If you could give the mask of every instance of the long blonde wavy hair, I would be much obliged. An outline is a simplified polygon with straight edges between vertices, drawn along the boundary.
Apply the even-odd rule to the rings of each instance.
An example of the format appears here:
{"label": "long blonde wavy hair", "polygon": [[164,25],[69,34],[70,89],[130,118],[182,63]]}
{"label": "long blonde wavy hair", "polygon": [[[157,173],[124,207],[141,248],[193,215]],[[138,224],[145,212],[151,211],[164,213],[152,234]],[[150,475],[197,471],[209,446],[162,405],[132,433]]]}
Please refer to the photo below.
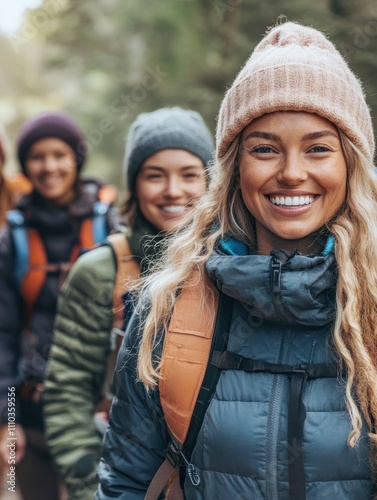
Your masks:
{"label": "long blonde wavy hair", "polygon": [[[335,255],[338,268],[337,295],[337,310],[333,333],[333,343],[347,374],[346,387],[346,401],[351,420],[352,428],[348,439],[350,446],[355,446],[361,436],[362,415],[369,427],[371,440],[377,444],[373,423],[377,421],[377,182],[373,166],[345,135],[339,130],[343,150],[347,165],[347,187],[346,198],[340,213],[328,223],[328,231],[335,236]],[[148,390],[154,388],[158,382],[160,365],[151,355],[156,345],[163,337],[162,332],[166,331],[179,290],[190,282],[193,275],[198,276],[198,285],[205,287],[208,279],[205,270],[205,264],[213,250],[215,242],[226,234],[230,234],[247,245],[253,250],[256,246],[253,218],[244,204],[240,191],[237,187],[239,135],[232,144],[225,156],[214,165],[216,175],[212,176],[208,192],[201,200],[186,226],[177,233],[166,250],[164,259],[154,274],[144,280],[143,289],[149,298],[150,310],[144,324],[138,359],[138,376]]]}

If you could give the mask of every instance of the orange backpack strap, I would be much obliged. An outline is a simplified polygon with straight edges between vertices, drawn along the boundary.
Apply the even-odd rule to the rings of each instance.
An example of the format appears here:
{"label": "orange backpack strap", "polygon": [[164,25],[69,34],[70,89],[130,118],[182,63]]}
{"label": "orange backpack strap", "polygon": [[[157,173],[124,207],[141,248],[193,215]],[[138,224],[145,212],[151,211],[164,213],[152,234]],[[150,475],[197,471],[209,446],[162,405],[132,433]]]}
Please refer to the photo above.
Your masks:
{"label": "orange backpack strap", "polygon": [[95,245],[103,242],[108,237],[108,231],[106,217],[111,204],[116,200],[117,192],[116,188],[111,185],[103,185],[98,192],[98,201],[93,204],[93,216],[83,220],[80,227],[79,242],[74,248],[70,257],[70,261],[73,262],[78,258],[82,250],[92,249]]}
{"label": "orange backpack strap", "polygon": [[101,243],[108,237],[108,232],[106,216],[112,203],[115,202],[117,195],[117,191],[115,187],[107,183],[98,190],[98,201],[95,202],[93,206],[93,216],[83,220],[81,224],[79,238],[79,243],[72,252],[70,260],[75,261],[79,256],[81,251],[91,249],[97,244]]}
{"label": "orange backpack strap", "polygon": [[48,263],[46,252],[41,238],[39,234],[35,229],[29,228],[27,230],[28,246],[29,250],[28,255],[28,271],[26,272],[20,285],[21,295],[23,298],[25,306],[25,318],[24,323],[28,326],[36,302],[40,294],[46,279],[47,270],[46,267]]}
{"label": "orange backpack strap", "polygon": [[207,285],[204,289],[198,284],[183,289],[177,300],[164,343],[161,368],[161,377],[159,385],[161,403],[167,425],[175,439],[182,445],[185,441],[192,414],[208,363],[215,323],[217,310],[218,294],[213,287],[211,291]]}
{"label": "orange backpack strap", "polygon": [[[126,237],[124,233],[118,233],[110,235],[107,239],[107,242],[112,248],[116,257],[116,272],[113,293],[113,319],[112,328],[110,336],[110,352],[107,361],[106,371],[102,388],[102,398],[97,406],[96,411],[102,411],[109,413],[112,398],[111,383],[116,364],[117,357],[124,334],[124,322],[123,313],[124,309],[123,296],[132,284],[139,278],[140,272],[140,268],[138,263],[133,256]],[[97,429],[101,432],[103,430]]]}
{"label": "orange backpack strap", "polygon": [[[20,292],[24,302],[24,324],[27,328],[30,324],[31,317],[36,303],[46,280],[48,273],[60,273],[60,283],[62,284],[65,277],[72,266],[72,262],[54,263],[49,263],[44,244],[38,231],[32,228],[26,228],[27,240],[28,263],[19,285],[20,285]],[[75,247],[72,253],[75,253]]]}
{"label": "orange backpack strap", "polygon": [[127,239],[124,233],[117,233],[109,236],[107,239],[111,245],[115,253],[117,262],[117,269],[114,286],[113,301],[113,315],[114,319],[113,323],[113,327],[122,328],[123,324],[123,296],[130,287],[140,277],[140,266],[133,256]]}
{"label": "orange backpack strap", "polygon": [[91,248],[97,243],[94,238],[93,231],[93,219],[91,218],[87,218],[82,221],[80,228],[79,239],[79,245],[80,249],[89,249]]}
{"label": "orange backpack strap", "polygon": [[183,494],[180,488],[178,475],[179,465],[176,460],[176,452],[182,449],[185,442],[194,410],[207,368],[210,356],[218,308],[219,296],[217,289],[213,285],[207,284],[203,286],[194,280],[195,285],[184,287],[176,302],[171,320],[165,338],[162,356],[159,387],[161,404],[167,426],[172,438],[166,458],[154,477],[148,489],[145,500],[156,500],[169,481],[168,499],[183,499]]}

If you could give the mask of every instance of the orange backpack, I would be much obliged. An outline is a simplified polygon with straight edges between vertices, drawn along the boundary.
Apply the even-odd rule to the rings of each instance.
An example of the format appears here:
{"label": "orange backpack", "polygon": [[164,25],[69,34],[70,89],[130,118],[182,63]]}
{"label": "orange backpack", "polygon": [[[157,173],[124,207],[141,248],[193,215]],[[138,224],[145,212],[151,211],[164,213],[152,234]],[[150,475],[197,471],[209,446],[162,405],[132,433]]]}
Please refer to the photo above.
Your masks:
{"label": "orange backpack", "polygon": [[229,331],[231,316],[231,299],[220,293],[212,284],[207,284],[204,288],[194,285],[184,288],[177,300],[164,342],[161,367],[161,376],[159,387],[161,404],[169,433],[171,438],[165,460],[152,480],[145,497],[146,500],[156,500],[165,488],[166,498],[170,500],[184,500],[179,475],[181,465],[185,466],[192,482],[197,485],[199,480],[194,467],[188,462],[205,414],[219,377],[219,370],[210,364],[211,354],[215,351],[224,352],[228,336],[220,334],[220,330],[224,332]]}
{"label": "orange backpack", "polygon": [[38,231],[33,228],[28,227],[23,213],[19,210],[11,210],[7,212],[7,219],[13,238],[15,249],[15,279],[23,299],[25,311],[24,320],[25,325],[29,324],[34,307],[43,287],[48,273],[60,272],[62,281],[82,251],[91,248],[96,244],[104,240],[107,236],[106,215],[116,196],[116,189],[110,185],[105,185],[99,192],[99,199],[93,207],[93,217],[84,219],[81,224],[78,242],[71,251],[69,262],[57,263],[49,263],[44,245]]}
{"label": "orange backpack", "polygon": [[[116,261],[116,270],[113,294],[113,305],[112,310],[113,316],[112,329],[110,335],[110,352],[107,359],[106,371],[102,388],[102,398],[96,408],[96,412],[104,412],[108,415],[110,410],[113,394],[111,389],[113,374],[115,370],[117,357],[124,335],[124,311],[123,296],[132,284],[139,278],[140,272],[140,266],[133,256],[126,237],[124,233],[116,233],[109,236],[104,243],[109,245],[112,249],[114,253]],[[104,433],[106,427],[104,426],[102,421],[96,421],[99,432]]]}

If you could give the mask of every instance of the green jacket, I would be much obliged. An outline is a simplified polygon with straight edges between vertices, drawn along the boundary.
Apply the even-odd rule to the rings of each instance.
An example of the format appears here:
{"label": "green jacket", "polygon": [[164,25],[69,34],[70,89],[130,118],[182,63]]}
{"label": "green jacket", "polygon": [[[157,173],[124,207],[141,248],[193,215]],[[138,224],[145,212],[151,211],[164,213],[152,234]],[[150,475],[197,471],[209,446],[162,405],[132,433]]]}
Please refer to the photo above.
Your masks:
{"label": "green jacket", "polygon": [[93,413],[101,397],[101,388],[104,381],[110,347],[110,335],[113,319],[112,311],[113,293],[116,270],[115,257],[110,247],[104,246],[82,255],[73,267],[68,277],[59,300],[54,330],[54,337],[47,369],[44,410],[47,441],[56,464],[69,489],[71,499],[92,500],[96,489],[95,473],[100,456],[102,438],[95,426],[93,419]]}

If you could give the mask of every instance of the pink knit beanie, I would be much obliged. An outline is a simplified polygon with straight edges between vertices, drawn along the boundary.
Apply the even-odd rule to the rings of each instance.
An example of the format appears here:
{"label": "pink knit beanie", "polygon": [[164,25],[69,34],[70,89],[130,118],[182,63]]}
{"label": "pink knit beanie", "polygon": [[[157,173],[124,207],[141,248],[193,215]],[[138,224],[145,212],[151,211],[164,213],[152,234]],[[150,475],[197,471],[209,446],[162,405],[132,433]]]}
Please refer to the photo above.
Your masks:
{"label": "pink knit beanie", "polygon": [[371,117],[360,81],[354,75],[341,55],[330,41],[320,31],[291,22],[287,22],[272,29],[256,47],[225,96],[220,109],[217,130],[217,155],[220,159],[226,152],[234,139],[251,121],[264,114],[276,111],[302,111],[314,113],[329,120],[340,128],[371,162],[374,155],[374,138]]}

